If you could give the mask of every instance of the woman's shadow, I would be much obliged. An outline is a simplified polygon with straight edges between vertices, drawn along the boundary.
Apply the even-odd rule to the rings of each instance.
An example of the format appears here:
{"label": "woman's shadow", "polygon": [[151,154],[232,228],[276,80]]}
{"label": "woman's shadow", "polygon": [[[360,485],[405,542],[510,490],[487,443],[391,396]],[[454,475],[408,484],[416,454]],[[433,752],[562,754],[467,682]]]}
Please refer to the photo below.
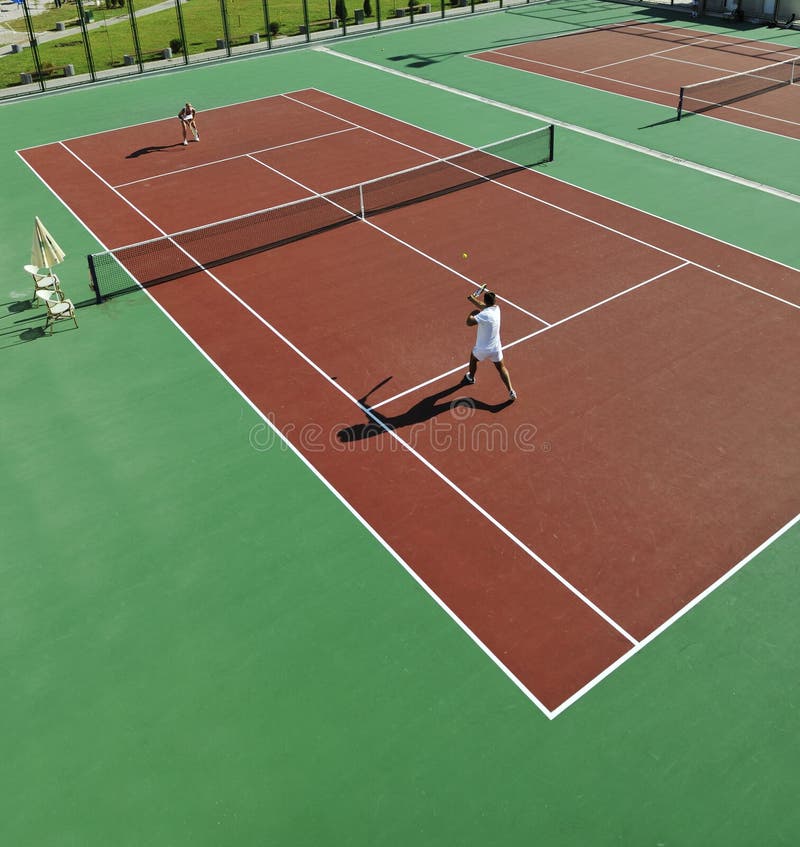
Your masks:
{"label": "woman's shadow", "polygon": [[180,147],[184,145],[181,141],[176,143],[167,145],[151,146],[141,148],[132,152],[125,157],[127,158],[136,158],[151,153],[170,149],[174,147]]}
{"label": "woman's shadow", "polygon": [[[367,421],[343,428],[337,432],[337,439],[343,443],[351,443],[371,438],[428,421],[438,415],[455,409],[484,411],[495,414],[514,402],[510,399],[498,404],[490,404],[467,397],[460,397],[446,402],[442,401],[467,384],[465,379],[460,379],[456,384],[421,399],[405,411],[396,415],[386,415],[371,407],[368,401],[368,397],[392,378],[388,377],[357,401],[367,416]],[[461,411],[462,420],[468,416]]]}

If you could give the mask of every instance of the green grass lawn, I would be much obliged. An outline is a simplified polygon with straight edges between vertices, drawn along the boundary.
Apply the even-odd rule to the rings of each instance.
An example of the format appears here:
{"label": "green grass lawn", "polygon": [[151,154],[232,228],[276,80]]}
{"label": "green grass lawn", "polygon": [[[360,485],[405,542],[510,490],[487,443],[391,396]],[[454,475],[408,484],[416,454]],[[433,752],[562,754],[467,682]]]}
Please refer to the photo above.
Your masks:
{"label": "green grass lawn", "polygon": [[[219,0],[186,0],[180,5],[187,43],[177,49],[173,41],[182,41],[175,7],[145,15],[137,15],[136,26],[144,61],[157,61],[162,57],[155,54],[171,46],[174,55],[194,55],[217,49],[217,40],[223,38],[225,33]],[[75,6],[69,5],[32,16],[34,30],[38,33],[56,32],[56,23],[63,22],[67,28],[63,38],[38,44],[42,68],[54,68],[53,75],[61,74],[59,68],[72,64],[76,74],[87,74],[90,70]],[[127,6],[108,8],[104,6],[86,8],[92,12],[93,22],[103,26],[87,30],[95,70],[99,72],[126,65],[123,57],[136,54]],[[247,43],[251,33],[258,33],[263,40],[267,37],[267,22],[261,0],[227,0],[228,30],[232,44]],[[302,0],[272,0],[267,6],[271,37],[279,42],[282,37],[300,35],[307,23]],[[20,73],[35,71],[35,64],[29,48],[20,53],[3,56],[0,62],[0,88],[20,85]],[[313,32],[329,29],[328,21],[335,16],[335,0],[306,0],[309,30]],[[396,8],[404,8],[406,4],[395,0],[383,0],[380,11],[383,19],[394,17]],[[363,7],[363,0],[349,0],[347,23],[352,24],[354,11]],[[139,13],[162,0],[136,0],[134,8]],[[22,17],[8,26],[23,35],[27,32],[25,21]],[[376,21],[377,3],[372,0],[371,15],[365,16],[365,22]]]}

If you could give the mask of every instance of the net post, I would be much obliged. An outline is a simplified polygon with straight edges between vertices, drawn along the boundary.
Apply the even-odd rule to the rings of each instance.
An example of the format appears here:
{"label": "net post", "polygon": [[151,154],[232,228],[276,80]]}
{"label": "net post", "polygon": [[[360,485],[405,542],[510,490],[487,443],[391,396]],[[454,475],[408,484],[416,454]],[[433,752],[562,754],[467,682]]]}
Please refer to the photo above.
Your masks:
{"label": "net post", "polygon": [[366,216],[364,198],[364,187],[363,183],[359,185],[359,194],[360,212],[360,216],[362,220],[366,220]]}
{"label": "net post", "polygon": [[549,130],[549,157],[548,161],[553,161],[554,157],[554,135],[555,125],[550,123]]}
{"label": "net post", "polygon": [[94,292],[97,305],[102,304],[102,299],[94,261],[94,256],[91,254],[87,254],[87,259],[90,276],[90,286]]}
{"label": "net post", "polygon": [[684,96],[684,88],[683,85],[680,89],[679,100],[677,110],[677,120],[680,121],[682,116]]}

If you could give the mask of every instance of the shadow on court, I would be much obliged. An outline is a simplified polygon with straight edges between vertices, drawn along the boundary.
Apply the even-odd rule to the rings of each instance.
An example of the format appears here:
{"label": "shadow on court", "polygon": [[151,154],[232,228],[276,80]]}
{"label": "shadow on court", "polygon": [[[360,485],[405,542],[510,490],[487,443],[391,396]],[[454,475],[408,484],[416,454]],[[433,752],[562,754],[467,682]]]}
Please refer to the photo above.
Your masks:
{"label": "shadow on court", "polygon": [[350,443],[376,437],[396,430],[426,422],[441,414],[458,409],[463,421],[473,409],[496,414],[511,404],[511,399],[497,404],[488,404],[482,401],[466,397],[460,397],[450,400],[445,400],[467,384],[462,378],[452,386],[422,398],[404,412],[396,415],[385,415],[371,407],[368,402],[368,397],[388,381],[391,376],[377,385],[358,401],[367,415],[367,421],[341,429],[337,433],[338,440],[343,443]]}
{"label": "shadow on court", "polygon": [[42,338],[47,337],[43,326],[35,326],[20,330],[19,326],[11,329],[0,331],[0,349],[4,349],[33,341]]}
{"label": "shadow on court", "polygon": [[649,124],[638,127],[641,130],[662,126],[673,123],[677,123],[677,116],[672,116],[672,117]]}
{"label": "shadow on court", "polygon": [[143,155],[166,150],[176,147],[183,147],[183,142],[177,142],[173,144],[156,146],[150,146],[141,148],[127,155],[126,158],[136,158]]}
{"label": "shadow on court", "polygon": [[15,314],[29,310],[33,308],[31,301],[27,300],[22,301],[14,301],[5,305],[9,314]]}
{"label": "shadow on court", "polygon": [[[46,311],[35,308],[28,299],[21,301],[13,301],[2,305],[6,310],[5,314],[0,313],[0,350],[46,337],[44,330],[44,323],[46,316]],[[10,320],[25,312],[29,313],[26,317]],[[36,321],[39,325],[31,325]]]}

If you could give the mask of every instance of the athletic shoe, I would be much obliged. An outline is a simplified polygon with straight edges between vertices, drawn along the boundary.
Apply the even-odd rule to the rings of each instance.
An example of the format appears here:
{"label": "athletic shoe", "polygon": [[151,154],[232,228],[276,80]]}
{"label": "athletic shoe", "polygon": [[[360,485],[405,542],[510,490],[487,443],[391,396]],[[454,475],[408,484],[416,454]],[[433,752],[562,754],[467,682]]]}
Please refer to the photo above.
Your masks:
{"label": "athletic shoe", "polygon": [[474,384],[474,376],[472,376],[468,371],[464,376],[464,381],[468,384]]}
{"label": "athletic shoe", "polygon": [[509,394],[509,397],[511,401],[513,401],[517,399],[517,392],[512,389]]}

